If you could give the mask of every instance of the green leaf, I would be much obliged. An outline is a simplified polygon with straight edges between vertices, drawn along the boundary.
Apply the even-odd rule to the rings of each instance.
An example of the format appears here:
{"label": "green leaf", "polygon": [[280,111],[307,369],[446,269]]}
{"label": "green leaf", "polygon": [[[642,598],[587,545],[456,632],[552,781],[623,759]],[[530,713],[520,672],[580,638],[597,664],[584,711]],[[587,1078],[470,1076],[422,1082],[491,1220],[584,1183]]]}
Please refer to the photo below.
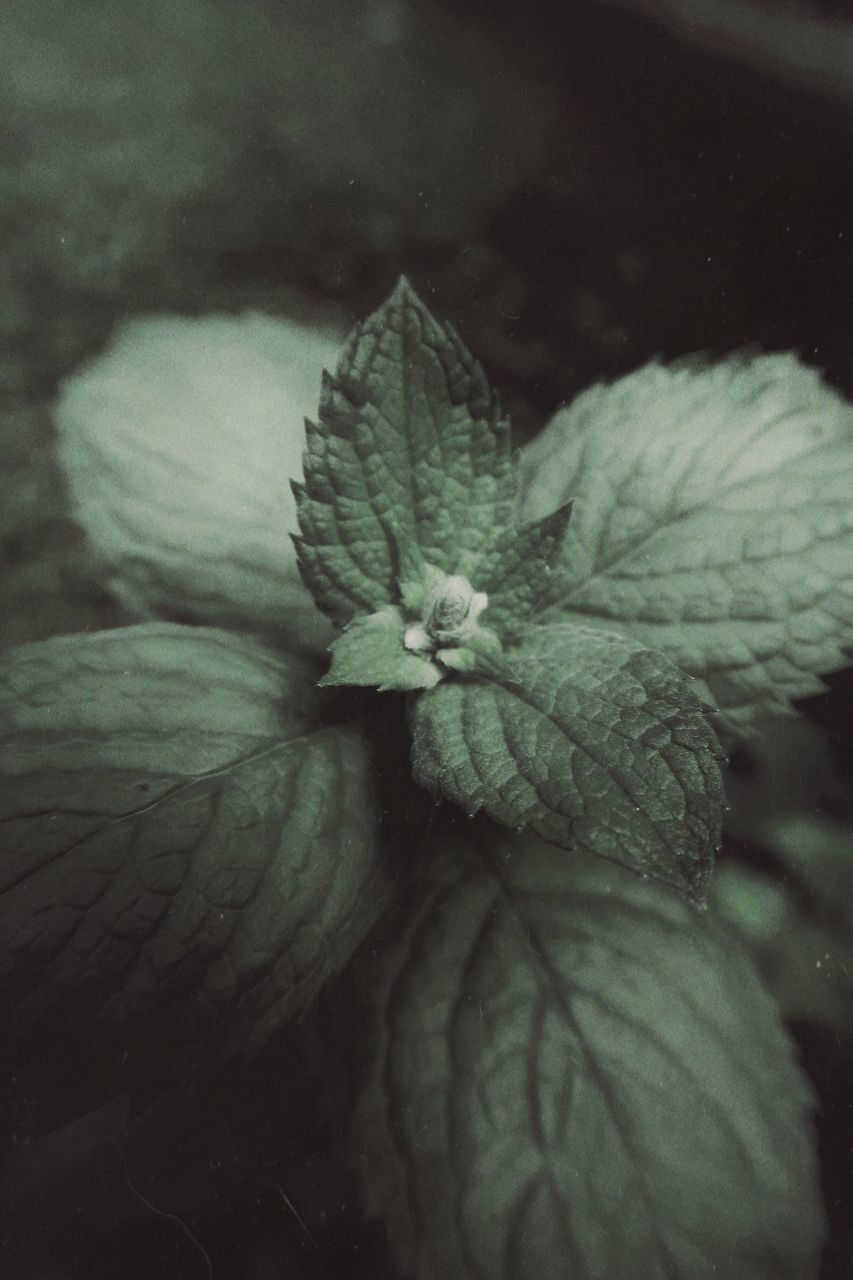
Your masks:
{"label": "green leaf", "polygon": [[418,559],[449,573],[466,575],[512,517],[515,488],[507,422],[502,419],[482,370],[451,327],[435,320],[403,278],[388,300],[352,333],[333,376],[325,377],[318,424],[308,422],[304,486],[295,486],[301,535],[296,541],[301,570],[318,606],[340,623],[398,601],[396,582],[408,573],[399,556]]}
{"label": "green leaf", "polygon": [[355,618],[332,644],[332,665],[330,670],[319,682],[320,686],[337,685],[376,686],[380,691],[425,689],[433,687],[441,678],[441,672],[431,660],[405,649],[404,638],[407,625],[398,609],[390,607],[371,615]]}
{"label": "green leaf", "polygon": [[418,697],[412,710],[415,777],[420,783],[460,805],[472,816],[481,809],[500,822],[517,829],[527,828],[561,845],[582,848],[678,887],[689,895],[701,898],[718,846],[722,815],[722,789],[717,741],[688,682],[667,659],[622,636],[590,628],[560,624],[530,628],[519,647],[507,654],[518,683],[450,681]]}
{"label": "green leaf", "polygon": [[53,415],[58,433],[58,450],[80,523],[84,526],[117,595],[139,617],[162,616],[269,634],[275,641],[324,648],[331,638],[328,620],[318,612],[299,575],[290,535],[298,528],[290,478],[301,476],[305,413],[313,407],[323,364],[334,360],[340,345],[333,334],[287,320],[249,314],[230,316],[136,318],[118,329],[107,351],[64,382]]}
{"label": "green leaf", "polygon": [[808,880],[781,871],[776,875],[729,860],[718,867],[711,882],[710,905],[748,945],[773,997],[786,1019],[801,1026],[819,1027],[829,1032],[839,1046],[853,1047],[850,1011],[853,1006],[853,902],[850,888],[853,842],[848,831],[846,843],[835,848],[836,868],[847,877],[837,899],[830,905],[823,905],[808,893]]}
{"label": "green leaf", "polygon": [[478,588],[489,596],[488,625],[505,638],[513,637],[526,627],[534,616],[558,600],[566,588],[566,579],[557,566],[573,504],[568,502],[552,514],[520,528],[512,526],[501,534],[487,560],[478,567]]}
{"label": "green leaf", "polygon": [[471,840],[440,844],[423,859],[407,911],[384,946],[366,951],[344,989],[356,1077],[348,1141],[366,1212],[383,1217],[395,1259],[402,1273],[423,1280],[716,1280],[810,1280],[816,1275],[823,1224],[810,1119],[812,1100],[776,1011],[742,950],[712,917],[702,915],[675,894],[592,858],[567,855],[529,838],[509,837],[478,823]]}
{"label": "green leaf", "polygon": [[748,733],[763,715],[789,711],[789,701],[821,690],[819,675],[845,664],[853,618],[853,409],[809,370],[787,355],[733,359],[707,368],[688,362],[668,368],[652,365],[608,387],[595,386],[557,416],[524,456],[527,519],[540,519],[572,497],[576,504],[560,562],[569,579],[560,603],[565,615],[589,624],[623,629],[648,646],[662,649],[691,674],[705,681],[731,735]]}
{"label": "green leaf", "polygon": [[160,1036],[177,1064],[182,1051],[208,1055],[255,1047],[310,1001],[325,977],[346,960],[381,904],[382,874],[371,788],[371,763],[365,740],[354,728],[323,726],[316,718],[313,669],[222,631],[153,624],[84,637],[69,637],[23,647],[7,656],[0,671],[0,1011],[6,1030],[78,1037],[126,1036],[145,1023],[171,1028]]}

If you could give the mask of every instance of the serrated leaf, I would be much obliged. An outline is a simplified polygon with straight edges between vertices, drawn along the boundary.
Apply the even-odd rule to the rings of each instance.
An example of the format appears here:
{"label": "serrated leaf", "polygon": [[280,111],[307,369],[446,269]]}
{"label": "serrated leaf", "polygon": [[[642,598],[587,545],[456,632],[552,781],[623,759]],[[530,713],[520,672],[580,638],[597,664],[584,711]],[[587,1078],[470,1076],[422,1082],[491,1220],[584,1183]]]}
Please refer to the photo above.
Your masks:
{"label": "serrated leaf", "polygon": [[449,842],[431,849],[411,890],[412,907],[383,946],[375,945],[346,983],[364,1004],[346,1009],[357,1079],[349,1142],[366,1212],[383,1218],[399,1269],[418,1280],[529,1280],[811,1280],[816,1274],[823,1223],[810,1119],[813,1102],[774,1007],[738,944],[710,917],[698,913],[675,894],[593,859],[479,826],[472,841]]}
{"label": "serrated leaf", "polygon": [[733,737],[749,732],[763,714],[790,711],[789,701],[821,690],[819,675],[845,664],[853,619],[853,409],[792,356],[734,358],[708,368],[686,363],[667,368],[651,365],[608,387],[594,387],[557,415],[524,457],[527,518],[541,518],[572,496],[576,502],[561,561],[570,581],[560,603],[565,614],[589,624],[622,628],[645,644],[662,649],[687,671],[705,681]]}
{"label": "serrated leaf", "polygon": [[501,417],[483,372],[451,326],[438,323],[403,278],[388,300],[352,333],[333,376],[325,376],[318,424],[308,422],[304,485],[295,488],[301,534],[296,543],[300,566],[318,606],[340,623],[397,602],[396,583],[401,574],[398,546],[448,573],[468,575],[479,556],[511,520],[515,487],[507,424]]}
{"label": "serrated leaf", "polygon": [[374,614],[355,618],[332,644],[332,666],[319,682],[321,686],[349,685],[377,687],[380,691],[428,689],[436,685],[442,674],[432,661],[405,648],[404,637],[407,625],[398,609],[389,607]]}
{"label": "serrated leaf", "polygon": [[465,641],[461,647],[438,650],[436,660],[449,671],[454,671],[470,675],[480,675],[504,683],[515,684],[517,680],[510,661],[503,652],[500,641],[495,633],[486,628],[478,627]]}
{"label": "serrated leaf", "polygon": [[472,815],[482,810],[504,825],[534,832],[561,845],[585,849],[701,898],[719,843],[723,800],[717,740],[688,682],[666,658],[622,636],[580,626],[557,624],[530,628],[520,645],[507,655],[517,683],[458,681],[443,684],[417,698],[412,709],[414,775],[421,784],[455,802]]}
{"label": "serrated leaf", "polygon": [[256,1046],[310,1001],[325,976],[345,960],[380,905],[382,881],[367,745],[357,729],[317,723],[312,669],[225,632],[152,624],[94,635],[57,639],[11,651],[0,668],[0,1010],[7,1032],[99,1040],[169,1021],[169,1055],[227,1053]]}
{"label": "serrated leaf", "polygon": [[493,549],[477,567],[477,586],[489,596],[487,620],[489,626],[505,638],[512,638],[529,625],[531,619],[557,600],[568,585],[557,565],[571,514],[572,502],[567,502],[551,515],[518,528],[514,526],[507,529],[497,538]]}

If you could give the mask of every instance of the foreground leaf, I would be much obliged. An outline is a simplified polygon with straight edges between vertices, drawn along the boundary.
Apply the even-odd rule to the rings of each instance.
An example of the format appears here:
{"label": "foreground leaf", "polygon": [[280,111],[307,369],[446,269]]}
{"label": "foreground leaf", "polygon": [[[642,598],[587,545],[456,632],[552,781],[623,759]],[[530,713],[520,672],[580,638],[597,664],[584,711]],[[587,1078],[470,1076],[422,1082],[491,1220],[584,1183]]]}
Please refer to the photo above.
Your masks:
{"label": "foreground leaf", "polygon": [[645,644],[662,649],[689,672],[705,681],[733,736],[749,732],[761,715],[789,710],[789,701],[821,690],[819,675],[843,665],[853,622],[853,409],[790,355],[734,359],[709,368],[685,364],[667,368],[651,365],[609,387],[593,387],[557,416],[525,455],[527,519],[541,518],[573,496],[576,503],[560,563],[570,579],[561,601],[562,611],[582,622],[624,629]]}
{"label": "foreground leaf", "polygon": [[433,848],[412,891],[412,911],[385,946],[366,955],[346,991],[359,991],[366,1012],[348,1010],[360,1072],[349,1146],[367,1211],[384,1218],[398,1265],[418,1280],[714,1280],[807,1280],[815,1275],[822,1223],[809,1119],[811,1098],[775,1009],[741,951],[720,928],[672,893],[643,883],[625,870],[482,826],[473,839]]}
{"label": "foreground leaf", "polygon": [[318,424],[308,423],[304,486],[295,487],[301,535],[297,542],[300,566],[317,604],[338,623],[397,602],[396,582],[409,573],[411,556],[449,573],[470,576],[473,565],[511,520],[515,490],[507,422],[502,419],[483,372],[452,328],[437,322],[403,278],[386,303],[352,332],[333,377],[326,376]]}
{"label": "foreground leaf", "polygon": [[687,680],[663,657],[621,636],[586,627],[559,625],[530,627],[521,644],[508,655],[516,683],[450,681],[419,697],[412,708],[416,780],[474,814],[481,810],[516,830],[525,827],[554,842],[587,850],[674,885],[693,897],[701,898],[718,847],[722,816],[722,787],[716,739]]}
{"label": "foreground leaf", "polygon": [[0,1010],[7,1029],[77,1037],[128,1034],[150,1020],[171,1026],[175,1062],[183,1048],[207,1052],[207,1036],[228,1052],[256,1046],[310,1001],[323,979],[347,958],[381,900],[381,876],[366,743],[355,729],[317,724],[312,670],[225,632],[154,624],[26,646],[9,654],[0,671]]}

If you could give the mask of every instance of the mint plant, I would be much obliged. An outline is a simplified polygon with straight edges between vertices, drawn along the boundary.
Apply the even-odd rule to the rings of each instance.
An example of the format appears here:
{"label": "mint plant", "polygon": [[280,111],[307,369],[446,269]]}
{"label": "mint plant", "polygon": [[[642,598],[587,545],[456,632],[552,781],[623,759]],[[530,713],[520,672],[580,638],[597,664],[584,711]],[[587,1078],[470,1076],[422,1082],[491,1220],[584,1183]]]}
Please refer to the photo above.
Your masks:
{"label": "mint plant", "polygon": [[[174,523],[153,525],[164,572],[145,571],[162,604],[166,581],[202,583],[203,612],[175,593],[171,620],[26,645],[4,657],[0,690],[0,946],[6,1067],[50,1078],[54,1063],[135,1063],[162,1087],[186,1074],[199,1079],[292,1029],[325,989],[326,1072],[338,1054],[349,1084],[330,1090],[365,1214],[382,1218],[400,1274],[421,1278],[642,1277],[756,1280],[815,1276],[822,1231],[808,1089],[778,1014],[741,947],[704,903],[724,820],[723,748],[842,663],[853,611],[849,500],[852,411],[789,356],[650,368],[579,398],[519,457],[480,365],[402,280],[384,306],[353,331],[306,427],[303,474],[294,478],[296,563],[320,618],[294,634],[307,605],[288,577],[290,624],[276,625],[276,599],[242,611],[248,636],[232,629],[240,609],[224,599],[238,564],[252,565],[254,532],[220,565]],[[70,478],[79,495],[94,483],[92,436],[59,414]],[[152,554],[141,516],[123,531],[113,568],[132,577]],[[141,502],[137,471],[107,433],[111,478]],[[140,435],[131,455],[151,466],[151,449]],[[220,595],[225,630],[207,623]]]}

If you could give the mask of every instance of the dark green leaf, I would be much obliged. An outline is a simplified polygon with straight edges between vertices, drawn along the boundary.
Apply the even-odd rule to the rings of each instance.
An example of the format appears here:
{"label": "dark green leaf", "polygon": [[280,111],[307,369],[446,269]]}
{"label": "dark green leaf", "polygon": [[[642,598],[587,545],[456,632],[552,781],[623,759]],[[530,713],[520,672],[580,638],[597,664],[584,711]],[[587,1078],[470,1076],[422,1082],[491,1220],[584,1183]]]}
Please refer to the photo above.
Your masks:
{"label": "dark green leaf", "polygon": [[568,502],[551,515],[522,527],[509,527],[499,536],[492,551],[477,568],[477,587],[489,596],[489,606],[484,621],[504,639],[513,637],[526,627],[534,616],[559,599],[567,584],[564,576],[557,566],[571,512],[572,503]]}
{"label": "dark green leaf", "polygon": [[209,1035],[227,1051],[256,1046],[310,1001],[325,976],[343,962],[380,907],[381,881],[367,746],[356,729],[317,724],[312,670],[224,632],[154,624],[85,637],[62,638],[13,650],[0,667],[0,1005],[6,1027],[98,1035],[168,1015],[177,1043],[197,1053]]}
{"label": "dark green leaf", "polygon": [[325,377],[318,424],[308,423],[304,486],[296,486],[300,531],[297,548],[302,573],[318,605],[339,623],[398,601],[396,583],[409,572],[399,557],[426,562],[448,573],[469,575],[479,556],[511,521],[515,488],[507,423],[501,418],[483,372],[451,327],[437,323],[403,278],[389,299],[351,334],[334,376]]}
{"label": "dark green leaf", "polygon": [[739,946],[714,921],[660,886],[647,885],[620,868],[478,825],[471,838],[429,850],[411,894],[411,906],[384,947],[366,954],[345,987],[357,1081],[349,1144],[367,1213],[383,1217],[398,1266],[419,1280],[810,1280],[816,1275],[822,1224],[810,1119],[812,1099],[774,1007]]}
{"label": "dark green leaf", "polygon": [[331,335],[302,324],[255,314],[185,318],[159,316],[135,318],[118,329],[107,351],[64,382],[53,412],[59,456],[69,482],[76,513],[118,598],[137,616],[178,618],[270,635],[277,642],[324,648],[331,638],[328,620],[319,614],[301,580],[290,535],[298,526],[289,480],[301,474],[305,412],[314,408],[322,366],[335,358],[340,343]]}
{"label": "dark green leaf", "polygon": [[722,815],[722,788],[716,739],[688,682],[667,659],[624,637],[591,628],[560,624],[530,628],[519,647],[507,654],[517,682],[449,681],[418,697],[412,710],[415,778],[424,785],[458,803],[471,815],[481,810],[510,827],[529,829],[562,845],[580,847],[682,888],[690,896],[701,897],[718,847]]}

